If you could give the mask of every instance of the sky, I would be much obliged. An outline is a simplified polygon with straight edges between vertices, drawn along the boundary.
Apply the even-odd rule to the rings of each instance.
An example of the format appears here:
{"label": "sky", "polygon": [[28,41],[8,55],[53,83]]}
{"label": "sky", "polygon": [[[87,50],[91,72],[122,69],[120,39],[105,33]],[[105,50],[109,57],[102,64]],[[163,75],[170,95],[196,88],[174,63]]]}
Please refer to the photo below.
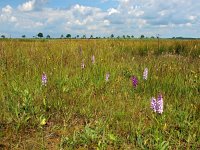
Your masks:
{"label": "sky", "polygon": [[106,37],[112,34],[116,37],[126,35],[132,35],[139,38],[142,34],[148,37],[159,35],[162,37],[193,37],[200,38],[200,0],[0,0],[0,35],[4,35],[7,37],[20,37],[25,34],[27,38],[35,36],[40,32],[42,32],[44,36],[49,35],[52,37],[59,37],[63,34],[65,36],[70,33],[74,37],[78,35],[86,35],[88,38],[90,35],[97,36]]}

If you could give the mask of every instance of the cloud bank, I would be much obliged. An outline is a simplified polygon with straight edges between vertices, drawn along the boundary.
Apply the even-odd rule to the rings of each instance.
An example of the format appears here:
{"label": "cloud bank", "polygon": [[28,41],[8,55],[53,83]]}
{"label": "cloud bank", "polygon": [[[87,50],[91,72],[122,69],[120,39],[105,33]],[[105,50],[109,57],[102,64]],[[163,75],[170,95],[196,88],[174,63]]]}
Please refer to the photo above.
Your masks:
{"label": "cloud bank", "polygon": [[[116,7],[110,6],[110,8],[105,10],[100,7],[95,7],[83,5],[81,3],[72,5],[69,7],[61,8],[47,7],[47,3],[51,3],[47,0],[30,0],[18,5],[17,7],[13,7],[9,2],[6,6],[1,6],[0,13],[0,34],[13,34],[17,36],[24,34],[29,36],[33,36],[40,32],[51,35],[53,37],[57,37],[63,34],[65,35],[69,33],[75,36],[85,34],[88,36],[92,35],[97,36],[108,36],[112,34],[117,36],[128,35],[140,36],[142,34],[149,36],[155,36],[157,33],[164,37],[180,36],[193,37],[200,37],[200,29],[199,31],[200,23],[200,0],[173,0],[164,2],[159,0],[116,0],[117,5]],[[100,3],[106,4],[110,0],[101,0]]]}

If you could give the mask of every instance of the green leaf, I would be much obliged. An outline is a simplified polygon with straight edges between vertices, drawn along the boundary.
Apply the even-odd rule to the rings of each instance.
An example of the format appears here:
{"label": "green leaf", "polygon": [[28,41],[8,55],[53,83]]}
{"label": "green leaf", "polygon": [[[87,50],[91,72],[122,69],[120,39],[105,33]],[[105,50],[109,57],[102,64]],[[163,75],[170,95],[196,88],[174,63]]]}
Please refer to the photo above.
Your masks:
{"label": "green leaf", "polygon": [[160,150],[164,150],[168,149],[169,143],[170,142],[165,141],[164,140],[161,144]]}
{"label": "green leaf", "polygon": [[117,140],[117,137],[113,134],[108,134],[110,140],[115,141]]}

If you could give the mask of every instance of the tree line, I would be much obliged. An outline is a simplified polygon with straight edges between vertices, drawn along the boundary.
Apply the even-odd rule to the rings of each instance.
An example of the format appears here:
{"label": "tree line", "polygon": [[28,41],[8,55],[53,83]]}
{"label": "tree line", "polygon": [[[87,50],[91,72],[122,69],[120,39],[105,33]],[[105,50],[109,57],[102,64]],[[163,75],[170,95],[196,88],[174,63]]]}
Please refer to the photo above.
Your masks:
{"label": "tree line", "polygon": [[[99,37],[101,36],[96,36],[96,37],[93,35],[91,35],[87,37],[86,34],[73,36],[70,34],[65,34],[67,35],[60,34],[62,35],[58,38],[62,39],[66,39],[65,38],[69,39],[71,38],[76,39],[81,38],[79,39],[84,39],[88,38],[93,39],[108,38],[115,39],[113,38],[122,39],[131,39],[136,38],[132,35],[126,35],[118,36],[114,36],[114,34],[110,34],[112,35],[105,37],[107,36]],[[44,35],[42,32],[40,32],[36,35],[32,37],[35,38],[43,38],[50,39],[52,38],[49,34],[45,36]],[[143,35],[142,35],[138,38],[148,38],[146,37]],[[1,35],[1,38],[6,38],[6,36],[5,35]],[[22,35],[21,38],[26,38],[26,35]],[[153,38],[154,38],[154,36],[150,37]]]}

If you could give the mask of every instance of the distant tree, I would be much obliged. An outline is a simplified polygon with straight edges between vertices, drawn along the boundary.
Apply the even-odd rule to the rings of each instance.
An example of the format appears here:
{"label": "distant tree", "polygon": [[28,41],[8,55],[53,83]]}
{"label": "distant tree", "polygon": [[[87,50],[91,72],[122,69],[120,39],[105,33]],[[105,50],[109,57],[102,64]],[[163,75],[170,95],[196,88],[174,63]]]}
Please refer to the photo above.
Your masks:
{"label": "distant tree", "polygon": [[134,38],[133,34],[131,37],[132,38]]}
{"label": "distant tree", "polygon": [[[92,34],[90,37],[90,39],[93,39],[94,38]],[[97,38],[98,38],[98,37],[97,36]]]}
{"label": "distant tree", "polygon": [[79,38],[79,35],[75,36],[78,38]]}
{"label": "distant tree", "polygon": [[114,34],[110,34],[112,35],[109,37],[114,38]]}
{"label": "distant tree", "polygon": [[27,36],[23,35],[22,34],[22,38],[25,38]]}
{"label": "distant tree", "polygon": [[156,37],[158,40],[160,38],[160,34],[157,34]]}
{"label": "distant tree", "polygon": [[86,39],[86,35],[82,35],[84,36],[81,38]]}
{"label": "distant tree", "polygon": [[141,39],[145,37],[146,36],[142,35],[140,37]]}
{"label": "distant tree", "polygon": [[156,37],[152,36],[150,37],[153,39]]}
{"label": "distant tree", "polygon": [[117,36],[117,39],[120,39],[120,36]]}
{"label": "distant tree", "polygon": [[65,37],[64,36],[63,33],[60,37],[61,39]]}
{"label": "distant tree", "polygon": [[124,40],[126,37],[124,34],[123,36]]}
{"label": "distant tree", "polygon": [[46,38],[49,39],[51,38],[50,35],[47,35]]}
{"label": "distant tree", "polygon": [[5,35],[1,35],[1,38],[5,38]]}
{"label": "distant tree", "polygon": [[130,37],[128,34],[127,36],[128,40]]}
{"label": "distant tree", "polygon": [[40,38],[44,37],[43,36],[43,33],[38,33],[37,37],[38,36]]}
{"label": "distant tree", "polygon": [[71,38],[71,34],[67,34],[66,37],[67,38]]}

